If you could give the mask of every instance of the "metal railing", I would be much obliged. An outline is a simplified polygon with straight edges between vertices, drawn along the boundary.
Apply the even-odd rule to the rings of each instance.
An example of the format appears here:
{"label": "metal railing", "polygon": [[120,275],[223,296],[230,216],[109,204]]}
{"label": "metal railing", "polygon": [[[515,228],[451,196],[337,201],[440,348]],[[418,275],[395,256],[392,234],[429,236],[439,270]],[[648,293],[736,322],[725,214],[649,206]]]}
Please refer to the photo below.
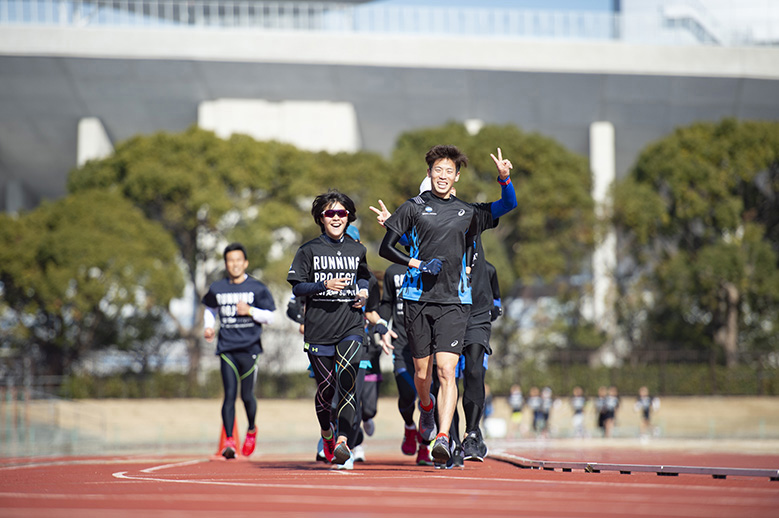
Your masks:
{"label": "metal railing", "polygon": [[274,30],[332,31],[407,34],[431,33],[436,34],[520,35],[531,36],[598,38],[608,37],[613,30],[613,15],[606,13],[527,11],[500,9],[439,8],[320,2],[289,2],[189,0],[0,0],[0,24],[87,26],[133,26],[183,28],[252,28]]}
{"label": "metal railing", "polygon": [[106,415],[86,409],[80,402],[67,400],[27,387],[9,386],[0,386],[0,457],[5,457],[52,454],[97,453],[101,449],[103,438],[106,434]]}
{"label": "metal railing", "polygon": [[[746,21],[727,30],[716,24],[716,34],[709,28],[715,26],[711,13],[700,10],[696,3],[688,0],[683,11],[658,11],[616,14],[611,12],[566,11],[407,6],[361,3],[231,0],[0,0],[0,25],[21,25],[79,27],[140,27],[178,29],[194,28],[315,31],[409,35],[501,37],[582,40],[637,41],[658,44],[708,44],[712,45],[773,44],[779,40],[779,28],[761,32],[762,41],[755,41],[754,35],[744,28]],[[766,12],[762,18],[768,20],[779,15],[779,10]],[[766,21],[767,27],[779,26]]]}

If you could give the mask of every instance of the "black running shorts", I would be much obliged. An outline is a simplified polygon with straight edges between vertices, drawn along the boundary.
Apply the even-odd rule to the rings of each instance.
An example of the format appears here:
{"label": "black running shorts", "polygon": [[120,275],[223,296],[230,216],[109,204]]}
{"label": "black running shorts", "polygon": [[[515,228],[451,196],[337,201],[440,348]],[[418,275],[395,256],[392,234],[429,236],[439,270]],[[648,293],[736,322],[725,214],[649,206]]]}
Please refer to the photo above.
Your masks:
{"label": "black running shorts", "polygon": [[464,341],[465,345],[478,345],[482,346],[487,354],[493,354],[489,344],[491,333],[491,326],[490,322],[476,324],[472,323],[468,324],[464,337]]}
{"label": "black running shorts", "polygon": [[458,355],[462,353],[465,332],[470,311],[470,305],[453,304],[439,304],[427,302],[404,301],[404,315],[409,344],[414,358],[424,358],[438,352],[450,352]]}

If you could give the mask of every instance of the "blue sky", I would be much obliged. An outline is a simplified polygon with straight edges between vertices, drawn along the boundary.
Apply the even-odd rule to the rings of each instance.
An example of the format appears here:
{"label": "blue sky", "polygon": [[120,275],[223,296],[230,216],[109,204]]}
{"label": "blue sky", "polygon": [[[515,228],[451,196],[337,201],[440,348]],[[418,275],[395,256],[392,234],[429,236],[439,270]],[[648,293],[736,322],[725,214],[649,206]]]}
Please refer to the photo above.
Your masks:
{"label": "blue sky", "polygon": [[379,3],[391,5],[404,5],[452,7],[492,7],[543,10],[600,11],[609,11],[612,7],[612,0],[378,0],[373,3]]}

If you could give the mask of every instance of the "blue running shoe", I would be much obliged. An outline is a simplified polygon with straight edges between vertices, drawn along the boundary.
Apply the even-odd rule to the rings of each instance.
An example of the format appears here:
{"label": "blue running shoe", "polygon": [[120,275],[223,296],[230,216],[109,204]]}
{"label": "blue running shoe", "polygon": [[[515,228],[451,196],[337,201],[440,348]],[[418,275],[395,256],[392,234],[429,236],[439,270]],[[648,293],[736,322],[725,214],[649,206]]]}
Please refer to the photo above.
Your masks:
{"label": "blue running shoe", "polygon": [[328,462],[325,456],[324,447],[324,441],[321,435],[317,445],[316,461],[319,462]]}

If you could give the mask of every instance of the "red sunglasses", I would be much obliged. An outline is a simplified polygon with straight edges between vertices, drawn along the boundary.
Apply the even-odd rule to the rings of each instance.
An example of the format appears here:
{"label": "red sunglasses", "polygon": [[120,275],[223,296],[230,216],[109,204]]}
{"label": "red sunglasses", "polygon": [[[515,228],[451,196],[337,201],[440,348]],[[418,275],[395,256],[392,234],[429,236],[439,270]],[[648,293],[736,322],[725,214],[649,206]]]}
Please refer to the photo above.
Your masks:
{"label": "red sunglasses", "polygon": [[349,211],[344,209],[329,209],[322,212],[322,216],[323,215],[328,218],[332,218],[337,215],[340,218],[345,218],[349,215]]}

